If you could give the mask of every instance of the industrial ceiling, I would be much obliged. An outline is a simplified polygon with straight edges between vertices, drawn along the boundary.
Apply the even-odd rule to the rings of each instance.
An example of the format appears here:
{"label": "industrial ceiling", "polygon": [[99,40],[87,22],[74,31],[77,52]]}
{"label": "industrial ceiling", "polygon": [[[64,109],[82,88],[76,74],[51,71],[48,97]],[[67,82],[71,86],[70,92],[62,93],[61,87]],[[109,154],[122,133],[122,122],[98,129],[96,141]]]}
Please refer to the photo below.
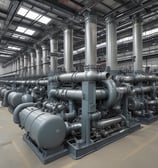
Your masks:
{"label": "industrial ceiling", "polygon": [[157,45],[158,31],[158,18],[157,14],[158,10],[158,0],[89,0],[19,0],[0,0],[0,62],[7,64],[11,60],[25,52],[27,52],[34,47],[43,43],[47,43],[51,36],[56,37],[59,41],[59,50],[62,56],[63,46],[63,31],[65,27],[69,26],[73,28],[74,32],[74,54],[76,50],[76,53],[73,59],[81,59],[83,56],[82,52],[77,52],[77,49],[80,49],[84,47],[84,16],[89,12],[94,13],[97,17],[98,21],[97,34],[97,44],[103,47],[98,47],[103,54],[105,54],[106,36],[106,18],[111,15],[115,16],[117,23],[118,45],[118,51],[120,54],[121,50],[125,50],[128,48],[132,48],[131,44],[132,42],[132,17],[138,13],[141,15],[143,22],[143,38],[146,43],[154,44]]}

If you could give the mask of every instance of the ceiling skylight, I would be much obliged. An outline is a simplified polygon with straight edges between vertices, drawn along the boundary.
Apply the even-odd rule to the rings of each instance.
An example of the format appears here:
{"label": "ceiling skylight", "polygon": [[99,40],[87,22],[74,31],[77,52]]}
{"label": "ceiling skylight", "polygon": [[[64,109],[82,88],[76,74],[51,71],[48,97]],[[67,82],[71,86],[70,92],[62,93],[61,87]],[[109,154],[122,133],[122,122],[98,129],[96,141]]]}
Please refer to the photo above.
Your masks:
{"label": "ceiling skylight", "polygon": [[22,40],[26,39],[26,37],[18,34],[13,34],[12,37],[15,38],[24,39]]}
{"label": "ceiling skylight", "polygon": [[23,33],[26,31],[26,28],[19,26],[18,26],[16,30],[17,31]]}
{"label": "ceiling skylight", "polygon": [[25,28],[25,27],[18,26],[16,30],[17,32],[24,33],[24,34],[32,36],[35,32],[34,30]]}
{"label": "ceiling skylight", "polygon": [[38,21],[44,24],[48,24],[51,20],[51,18],[44,16],[42,17],[38,20]]}
{"label": "ceiling skylight", "polygon": [[28,29],[24,32],[24,33],[28,35],[32,35],[36,32],[34,30]]}
{"label": "ceiling skylight", "polygon": [[27,13],[28,11],[29,10],[23,7],[22,7],[18,10],[17,14],[23,16],[25,16]]}
{"label": "ceiling skylight", "polygon": [[18,10],[17,14],[30,19],[44,24],[47,25],[51,20],[51,18],[43,15],[39,13],[29,9],[24,8],[26,7],[22,7]]}
{"label": "ceiling skylight", "polygon": [[25,17],[33,20],[36,20],[37,16],[38,18],[40,14],[39,14],[35,12],[30,10]]}
{"label": "ceiling skylight", "polygon": [[12,46],[8,46],[8,49],[20,51],[22,49],[20,47]]}

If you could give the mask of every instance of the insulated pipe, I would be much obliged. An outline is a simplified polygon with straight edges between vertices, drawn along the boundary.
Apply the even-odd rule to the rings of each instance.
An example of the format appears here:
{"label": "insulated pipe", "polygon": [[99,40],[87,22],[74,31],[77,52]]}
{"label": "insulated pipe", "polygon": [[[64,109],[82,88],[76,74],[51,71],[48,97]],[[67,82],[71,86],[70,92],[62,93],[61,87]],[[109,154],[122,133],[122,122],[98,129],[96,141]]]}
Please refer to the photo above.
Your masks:
{"label": "insulated pipe", "polygon": [[136,93],[142,93],[143,92],[144,93],[153,91],[153,87],[151,86],[143,86],[141,87],[137,87],[133,89],[133,92]]}
{"label": "insulated pipe", "polygon": [[18,105],[15,109],[13,113],[13,119],[16,124],[19,124],[20,122],[19,118],[19,114],[23,109],[28,107],[33,106],[36,104],[32,102],[28,102],[30,103],[25,103]]}
{"label": "insulated pipe", "polygon": [[89,70],[91,71],[79,72],[71,73],[63,74],[54,76],[49,80],[52,81],[67,82],[81,82],[85,80],[89,80],[93,81],[100,80],[104,80],[108,78],[109,78],[110,74],[106,72],[101,72],[97,73],[96,71]]}
{"label": "insulated pipe", "polygon": [[117,62],[117,40],[116,25],[115,18],[113,16],[109,16],[106,21],[106,37],[107,45],[106,50],[107,48],[106,59],[106,64],[109,68],[110,67],[111,70],[117,70],[118,67]]}
{"label": "insulated pipe", "polygon": [[22,55],[20,58],[20,74],[21,78],[23,75],[23,71],[24,63],[24,59]]}
{"label": "insulated pipe", "polygon": [[27,75],[27,67],[28,59],[26,55],[24,55],[24,77],[28,76]]}
{"label": "insulated pipe", "polygon": [[65,71],[68,73],[72,72],[73,66],[73,31],[72,29],[66,28],[64,31],[64,61]]}
{"label": "insulated pipe", "polygon": [[41,50],[38,48],[35,49],[36,53],[36,74],[37,76],[41,75],[41,67],[42,69],[41,64],[41,56],[42,58]]}
{"label": "insulated pipe", "polygon": [[51,53],[50,58],[50,68],[51,72],[55,72],[57,69],[57,60],[56,56],[57,58],[58,46],[58,41],[52,38],[50,40],[50,55]]}
{"label": "insulated pipe", "polygon": [[28,78],[31,74],[31,59],[29,54],[28,56],[28,62],[27,63],[28,65],[27,68],[28,66],[27,70],[28,68],[27,73]]}
{"label": "insulated pipe", "polygon": [[119,117],[115,117],[107,119],[106,119],[99,121],[94,124],[94,127],[101,129],[103,129],[114,124],[116,124],[120,122],[121,120],[122,122],[122,117],[118,116]]}
{"label": "insulated pipe", "polygon": [[[70,99],[77,100],[81,100],[83,96],[82,90],[75,90],[59,89],[51,89],[49,93],[49,97],[52,98],[50,97],[55,97],[63,99]],[[96,90],[96,98],[99,99],[104,99],[108,97],[108,91],[106,90]]]}
{"label": "insulated pipe", "polygon": [[48,53],[48,49],[46,45],[43,45],[41,46],[42,50],[43,64],[43,75],[47,75],[49,69],[48,60],[47,62]]}
{"label": "insulated pipe", "polygon": [[20,72],[20,60],[21,59],[17,58],[17,72],[18,76]]}
{"label": "insulated pipe", "polygon": [[31,76],[34,76],[35,74],[35,54],[32,50],[30,54],[31,62]]}
{"label": "insulated pipe", "polygon": [[133,33],[133,54],[135,58],[134,65],[134,71],[141,71],[142,69],[143,58],[142,55],[142,43],[143,45],[142,36],[142,21],[140,17],[141,16],[137,16],[134,18]]}
{"label": "insulated pipe", "polygon": [[127,76],[117,75],[115,78],[116,81],[123,82],[128,82],[126,83],[130,82],[128,83],[136,82],[151,81],[157,81],[158,79],[158,77],[155,75],[141,75],[131,76]]}
{"label": "insulated pipe", "polygon": [[85,65],[96,65],[96,57],[97,53],[96,49],[97,37],[96,39],[97,33],[97,26],[96,24],[97,20],[96,16],[94,16],[90,15],[85,18],[85,45],[86,50],[85,53],[86,56],[85,61]]}

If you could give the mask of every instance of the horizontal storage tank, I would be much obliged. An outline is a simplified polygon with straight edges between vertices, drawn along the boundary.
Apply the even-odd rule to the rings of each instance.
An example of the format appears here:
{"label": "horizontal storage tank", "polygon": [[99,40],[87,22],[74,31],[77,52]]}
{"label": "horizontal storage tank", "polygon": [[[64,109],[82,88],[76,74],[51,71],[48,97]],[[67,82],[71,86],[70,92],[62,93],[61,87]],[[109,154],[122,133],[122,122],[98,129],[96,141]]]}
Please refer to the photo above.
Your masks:
{"label": "horizontal storage tank", "polygon": [[64,122],[62,118],[58,116],[43,112],[39,109],[35,107],[29,107],[22,110],[19,115],[20,120],[20,124],[26,131],[29,135],[32,140],[33,141],[34,141],[39,148],[48,149],[53,149],[59,147],[63,142],[65,138],[66,132],[66,127]]}
{"label": "horizontal storage tank", "polygon": [[8,99],[8,103],[14,107],[15,107],[20,104],[22,103],[22,95],[24,94],[16,92],[11,92],[10,94],[9,92]]}

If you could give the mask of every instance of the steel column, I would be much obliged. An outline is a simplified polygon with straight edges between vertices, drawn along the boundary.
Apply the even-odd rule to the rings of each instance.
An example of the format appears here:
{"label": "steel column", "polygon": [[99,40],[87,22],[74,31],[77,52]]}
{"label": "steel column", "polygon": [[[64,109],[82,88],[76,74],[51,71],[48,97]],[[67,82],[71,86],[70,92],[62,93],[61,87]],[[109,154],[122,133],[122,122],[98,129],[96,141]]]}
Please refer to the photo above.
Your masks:
{"label": "steel column", "polygon": [[46,45],[43,45],[41,46],[42,50],[43,64],[43,74],[46,75],[47,75],[49,69],[48,60],[47,62],[48,53],[48,49]]}
{"label": "steel column", "polygon": [[24,55],[24,74],[23,74],[25,78],[27,75],[27,69],[28,63],[28,59],[26,55]]}
{"label": "steel column", "polygon": [[112,71],[117,70],[118,66],[117,65],[117,40],[116,25],[115,19],[111,16],[109,16],[106,21],[106,40],[107,44],[106,51],[107,49],[106,56],[106,64],[108,68],[109,66]]}
{"label": "steel column", "polygon": [[31,76],[34,76],[35,74],[35,54],[32,50],[30,54],[31,60]]}
{"label": "steel column", "polygon": [[58,50],[58,41],[52,38],[50,40],[50,69],[53,73],[54,72],[57,70],[57,58],[56,58]]}
{"label": "steel column", "polygon": [[40,70],[42,69],[41,62],[42,54],[40,49],[38,48],[35,49],[36,53],[36,75],[39,75],[37,76],[41,75],[42,71]]}
{"label": "steel column", "polygon": [[143,60],[142,55],[142,21],[140,17],[138,16],[137,15],[134,19],[133,30],[133,54],[135,58],[134,65],[134,71],[141,71],[142,69],[142,64]]}
{"label": "steel column", "polygon": [[97,30],[96,21],[97,20],[95,16],[89,16],[85,18],[85,30],[86,28],[85,37],[85,46],[86,50],[85,53],[86,57],[85,61],[85,65],[96,65],[96,57],[97,53],[96,49],[97,37],[96,39],[97,34]]}
{"label": "steel column", "polygon": [[64,61],[65,71],[68,73],[72,71],[73,67],[73,30],[68,28],[67,27],[64,31]]}

